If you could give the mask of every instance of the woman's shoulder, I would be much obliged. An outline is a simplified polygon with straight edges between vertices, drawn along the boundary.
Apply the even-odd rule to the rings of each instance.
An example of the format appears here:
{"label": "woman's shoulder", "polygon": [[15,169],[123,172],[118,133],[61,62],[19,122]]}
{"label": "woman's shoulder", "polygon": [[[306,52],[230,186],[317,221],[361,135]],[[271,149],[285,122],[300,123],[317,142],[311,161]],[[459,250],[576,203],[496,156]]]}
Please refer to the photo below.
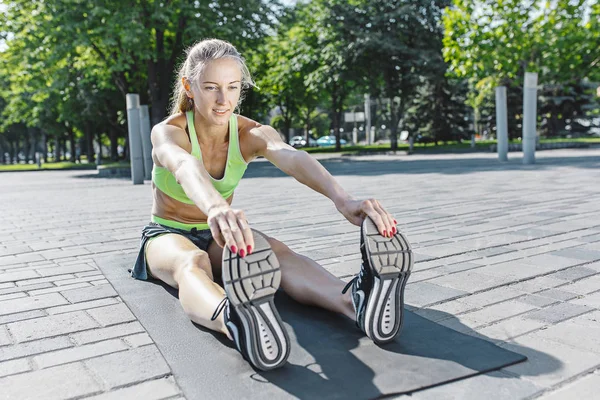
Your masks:
{"label": "woman's shoulder", "polygon": [[175,114],[171,115],[161,122],[161,124],[170,125],[185,130],[187,126],[187,120],[185,114],[180,112],[180,113]]}
{"label": "woman's shoulder", "polygon": [[251,130],[255,128],[260,127],[263,125],[258,122],[253,120],[252,119],[238,114],[237,117],[238,132],[241,133],[247,133]]}

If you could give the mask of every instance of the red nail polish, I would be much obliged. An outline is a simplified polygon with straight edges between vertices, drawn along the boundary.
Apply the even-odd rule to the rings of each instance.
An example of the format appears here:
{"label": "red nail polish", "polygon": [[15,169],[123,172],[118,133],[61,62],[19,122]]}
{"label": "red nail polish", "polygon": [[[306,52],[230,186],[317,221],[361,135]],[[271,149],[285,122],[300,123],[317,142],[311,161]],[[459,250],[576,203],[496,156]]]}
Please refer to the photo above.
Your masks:
{"label": "red nail polish", "polygon": [[386,237],[387,237],[387,230],[384,230],[383,232],[383,236]]}
{"label": "red nail polish", "polygon": [[234,244],[234,246],[231,246],[231,252],[236,253],[237,253],[237,248]]}
{"label": "red nail polish", "polygon": [[243,257],[245,256],[245,250],[243,249],[241,249],[239,253],[240,257],[244,258]]}
{"label": "red nail polish", "polygon": [[394,219],[394,224],[397,224],[397,220]]}
{"label": "red nail polish", "polygon": [[394,226],[392,229],[392,234],[395,235],[397,231],[397,230]]}
{"label": "red nail polish", "polygon": [[247,253],[250,254],[252,253],[252,247],[253,246],[249,245],[247,247]]}

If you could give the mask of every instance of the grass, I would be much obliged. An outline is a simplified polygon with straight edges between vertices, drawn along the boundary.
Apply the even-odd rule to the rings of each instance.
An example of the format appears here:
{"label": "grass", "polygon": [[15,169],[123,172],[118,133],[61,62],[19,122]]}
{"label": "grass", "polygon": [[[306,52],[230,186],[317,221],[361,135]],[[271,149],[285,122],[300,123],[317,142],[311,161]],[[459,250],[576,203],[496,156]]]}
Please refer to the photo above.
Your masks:
{"label": "grass", "polygon": [[[15,171],[61,170],[78,169],[92,170],[96,169],[96,163],[49,162],[42,164],[42,168],[38,169],[37,164],[10,164],[6,165],[0,164],[0,172]],[[430,153],[460,151],[470,150],[471,144],[467,141],[462,143],[454,141],[438,145],[416,143],[413,149],[415,153]],[[390,144],[376,144],[363,146],[349,145],[342,146],[341,154],[348,154],[371,153],[391,151]],[[539,141],[542,143],[550,143],[573,142],[593,144],[600,144],[600,137],[595,138],[578,138],[568,139],[564,138],[552,139],[543,139]],[[301,149],[314,154],[321,153],[336,153],[335,147],[307,147]],[[124,161],[115,162],[108,160],[103,160],[101,167],[107,168],[122,167],[129,167],[129,163]],[[476,151],[489,151],[489,146],[497,142],[494,140],[476,142]],[[398,151],[407,151],[409,147],[407,143],[398,143]],[[514,140],[509,143],[522,143],[518,140]],[[82,155],[82,159],[86,158]]]}

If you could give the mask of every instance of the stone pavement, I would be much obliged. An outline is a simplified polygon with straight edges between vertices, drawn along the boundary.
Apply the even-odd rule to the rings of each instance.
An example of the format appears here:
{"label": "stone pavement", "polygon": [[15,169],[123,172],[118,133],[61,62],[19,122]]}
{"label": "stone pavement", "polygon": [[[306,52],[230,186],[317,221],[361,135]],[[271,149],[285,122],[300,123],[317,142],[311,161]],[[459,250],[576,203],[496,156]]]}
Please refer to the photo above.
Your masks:
{"label": "stone pavement", "polygon": [[[514,399],[540,397],[545,399],[592,398],[600,384],[600,149],[539,151],[537,165],[522,166],[520,154],[509,153],[510,161],[501,165],[492,154],[337,157],[321,161],[355,197],[376,197],[395,217],[413,245],[418,260],[406,291],[406,303],[418,314],[466,334],[478,336],[529,357],[529,362],[412,394],[415,399],[475,398]],[[0,399],[132,399],[183,399],[175,378],[152,340],[99,271],[93,257],[109,253],[130,255],[137,249],[140,229],[149,219],[151,199],[150,183],[133,187],[129,180],[98,178],[86,171],[0,173],[0,394]],[[345,221],[328,200],[307,189],[265,162],[253,163],[235,195],[234,207],[244,209],[254,227],[287,243],[293,250],[316,259],[330,271],[348,281],[359,268],[358,228]]]}

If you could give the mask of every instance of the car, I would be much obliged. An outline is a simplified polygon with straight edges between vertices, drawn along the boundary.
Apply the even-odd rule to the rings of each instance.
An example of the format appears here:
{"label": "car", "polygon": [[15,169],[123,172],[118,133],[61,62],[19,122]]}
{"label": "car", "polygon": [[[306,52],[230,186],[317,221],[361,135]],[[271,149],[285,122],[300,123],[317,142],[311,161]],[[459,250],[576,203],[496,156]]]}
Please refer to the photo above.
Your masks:
{"label": "car", "polygon": [[[322,136],[316,140],[316,144],[319,146],[335,146],[336,142],[336,137],[334,136]],[[340,139],[340,143],[341,145],[345,145],[347,143],[345,139]]]}
{"label": "car", "polygon": [[289,144],[295,148],[303,147],[306,146],[306,141],[304,137],[302,136],[294,136],[290,139]]}
{"label": "car", "polygon": [[[289,144],[292,146],[296,148],[306,147],[307,145],[306,140],[304,136],[294,136],[290,139]],[[310,147],[317,146],[316,141],[313,139],[309,137],[309,141],[308,146]]]}

